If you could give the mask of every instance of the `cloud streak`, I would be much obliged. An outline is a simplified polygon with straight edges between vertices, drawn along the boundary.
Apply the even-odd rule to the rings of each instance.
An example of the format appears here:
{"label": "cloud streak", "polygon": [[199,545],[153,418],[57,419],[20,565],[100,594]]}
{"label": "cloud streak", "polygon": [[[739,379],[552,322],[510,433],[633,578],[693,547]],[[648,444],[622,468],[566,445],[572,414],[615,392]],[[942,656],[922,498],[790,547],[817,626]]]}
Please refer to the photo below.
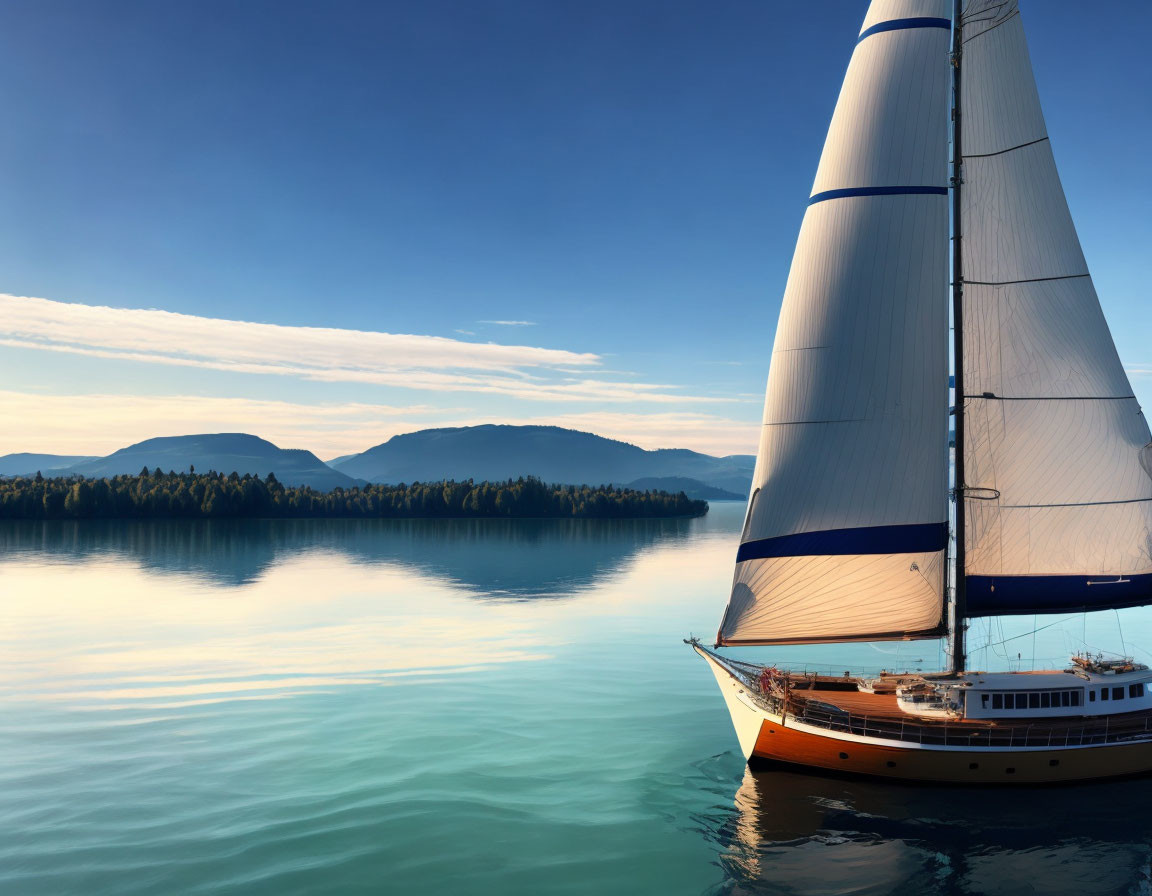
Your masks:
{"label": "cloud streak", "polygon": [[605,411],[516,416],[471,415],[459,409],[442,409],[424,405],[406,407],[360,402],[314,404],[272,400],[188,395],[48,394],[0,390],[0,416],[10,422],[0,438],[0,455],[20,451],[72,454],[105,454],[147,438],[205,432],[250,432],[284,447],[310,449],[324,459],[365,450],[398,434],[426,428],[492,423],[554,425],[586,431],[650,448],[683,447],[718,455],[755,452],[758,424],[710,414],[681,412],[625,413]]}
{"label": "cloud streak", "polygon": [[345,329],[291,326],[202,317],[153,309],[122,309],[0,294],[0,346],[55,352],[103,359],[289,377],[325,382],[359,383],[441,392],[477,392],[538,401],[654,402],[658,403],[727,401],[723,397],[685,396],[671,385],[604,380],[600,355],[522,345],[469,342],[451,338]]}

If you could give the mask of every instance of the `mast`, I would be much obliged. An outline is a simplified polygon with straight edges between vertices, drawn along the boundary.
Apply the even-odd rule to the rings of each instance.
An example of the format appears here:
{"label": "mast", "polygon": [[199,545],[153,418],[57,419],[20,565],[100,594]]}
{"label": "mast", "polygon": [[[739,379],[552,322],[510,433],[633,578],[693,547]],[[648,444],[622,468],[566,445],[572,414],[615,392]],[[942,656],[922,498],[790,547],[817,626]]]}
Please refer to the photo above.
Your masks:
{"label": "mast", "polygon": [[965,632],[966,604],[965,549],[964,394],[963,361],[963,285],[961,210],[962,164],[961,123],[961,64],[963,48],[962,27],[962,0],[954,0],[953,13],[952,81],[952,105],[953,137],[951,178],[952,194],[952,245],[953,265],[952,288],[954,376],[955,481],[953,494],[955,507],[955,579],[950,658],[950,673],[962,673],[966,664]]}

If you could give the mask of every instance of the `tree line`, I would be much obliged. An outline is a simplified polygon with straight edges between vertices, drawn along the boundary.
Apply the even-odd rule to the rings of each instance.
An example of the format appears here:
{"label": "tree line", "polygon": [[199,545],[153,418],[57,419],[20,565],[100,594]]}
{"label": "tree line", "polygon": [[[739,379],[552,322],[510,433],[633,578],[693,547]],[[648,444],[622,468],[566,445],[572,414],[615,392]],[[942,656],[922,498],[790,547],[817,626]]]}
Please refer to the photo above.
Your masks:
{"label": "tree line", "polygon": [[503,482],[449,481],[392,485],[378,484],[321,492],[306,486],[285,486],[270,472],[266,477],[212,472],[165,473],[145,467],[139,474],[92,479],[78,477],[46,478],[41,475],[0,480],[0,519],[319,518],[590,518],[609,519],[701,516],[707,512],[708,502],[688,498],[683,492],[641,491],[608,485],[592,486],[550,485],[530,476]]}

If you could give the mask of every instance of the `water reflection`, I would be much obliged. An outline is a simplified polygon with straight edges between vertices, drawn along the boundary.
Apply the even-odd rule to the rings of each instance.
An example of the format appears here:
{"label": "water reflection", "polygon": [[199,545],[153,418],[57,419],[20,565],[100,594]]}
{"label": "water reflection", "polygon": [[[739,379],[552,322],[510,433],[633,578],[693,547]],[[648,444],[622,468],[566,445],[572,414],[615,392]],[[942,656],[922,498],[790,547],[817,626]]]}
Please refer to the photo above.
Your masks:
{"label": "water reflection", "polygon": [[358,563],[396,564],[439,577],[487,597],[522,599],[567,595],[594,587],[596,582],[620,569],[632,556],[654,545],[685,540],[703,521],[685,520],[197,520],[160,521],[8,522],[0,524],[0,556],[35,555],[72,562],[106,555],[131,559],[150,571],[189,574],[212,584],[237,586],[255,582],[281,559],[317,551],[337,552]]}
{"label": "water reflection", "polygon": [[775,893],[836,894],[959,893],[988,894],[1064,893],[1089,894],[1147,893],[1152,887],[1152,821],[1143,809],[1152,793],[1152,781],[1145,779],[1056,788],[944,788],[843,779],[773,770],[746,769],[730,816],[719,824],[720,861],[729,882],[720,891],[733,894]]}

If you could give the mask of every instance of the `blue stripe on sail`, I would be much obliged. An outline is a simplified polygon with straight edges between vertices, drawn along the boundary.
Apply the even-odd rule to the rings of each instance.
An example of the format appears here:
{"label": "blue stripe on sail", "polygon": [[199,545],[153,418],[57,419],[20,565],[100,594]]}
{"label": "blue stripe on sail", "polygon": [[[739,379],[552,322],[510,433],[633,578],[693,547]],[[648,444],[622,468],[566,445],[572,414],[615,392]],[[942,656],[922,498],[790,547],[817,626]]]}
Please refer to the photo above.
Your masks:
{"label": "blue stripe on sail", "polygon": [[1152,574],[1115,576],[1101,575],[967,576],[967,615],[974,616],[1029,614],[1087,610],[1098,610],[1152,604]]}
{"label": "blue stripe on sail", "polygon": [[847,197],[893,195],[915,195],[919,194],[948,195],[948,187],[926,186],[879,186],[873,187],[846,188],[826,191],[810,196],[809,205],[828,200]]}
{"label": "blue stripe on sail", "polygon": [[801,556],[862,555],[884,554],[927,553],[943,550],[947,539],[947,524],[941,523],[882,526],[828,530],[763,539],[742,544],[738,551],[737,562],[755,559]]}
{"label": "blue stripe on sail", "polygon": [[923,28],[941,28],[951,30],[951,20],[946,18],[923,17],[897,19],[881,22],[867,29],[859,35],[858,42],[874,34],[888,31]]}

